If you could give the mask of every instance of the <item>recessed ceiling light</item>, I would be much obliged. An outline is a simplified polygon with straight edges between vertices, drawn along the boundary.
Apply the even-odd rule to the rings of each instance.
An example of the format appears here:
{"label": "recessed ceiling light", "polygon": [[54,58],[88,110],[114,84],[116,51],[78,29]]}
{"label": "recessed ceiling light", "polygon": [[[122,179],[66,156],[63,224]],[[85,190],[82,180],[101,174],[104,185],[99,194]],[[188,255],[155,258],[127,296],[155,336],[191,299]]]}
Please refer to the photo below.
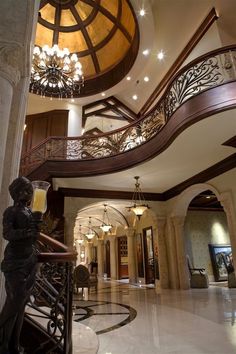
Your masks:
{"label": "recessed ceiling light", "polygon": [[146,12],[143,8],[139,11],[140,16],[145,16]]}
{"label": "recessed ceiling light", "polygon": [[143,54],[143,55],[147,56],[149,54],[149,50],[147,49],[146,49],[142,52]]}
{"label": "recessed ceiling light", "polygon": [[74,99],[72,97],[71,102],[74,102]]}
{"label": "recessed ceiling light", "polygon": [[132,96],[133,100],[137,100],[138,98],[138,96],[136,94]]}
{"label": "recessed ceiling light", "polygon": [[164,57],[164,52],[162,50],[157,54],[157,58],[160,60],[162,60]]}
{"label": "recessed ceiling light", "polygon": [[131,79],[131,77],[129,76],[126,78],[129,82]]}
{"label": "recessed ceiling light", "polygon": [[212,197],[210,196],[206,196],[206,199],[210,199]]}
{"label": "recessed ceiling light", "polygon": [[144,79],[145,82],[148,82],[149,81],[149,77],[147,76],[145,76]]}
{"label": "recessed ceiling light", "polygon": [[100,94],[104,97],[106,95],[105,92],[103,92]]}

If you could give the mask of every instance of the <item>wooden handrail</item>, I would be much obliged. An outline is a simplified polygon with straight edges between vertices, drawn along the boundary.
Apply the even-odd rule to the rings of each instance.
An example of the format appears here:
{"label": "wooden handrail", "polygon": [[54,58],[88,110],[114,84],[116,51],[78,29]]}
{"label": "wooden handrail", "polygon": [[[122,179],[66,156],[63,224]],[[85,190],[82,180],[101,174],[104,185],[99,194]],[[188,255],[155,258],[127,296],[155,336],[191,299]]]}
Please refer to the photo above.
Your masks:
{"label": "wooden handrail", "polygon": [[[236,80],[236,74],[234,62],[234,57],[236,50],[236,45],[232,45],[214,50],[195,59],[177,72],[169,83],[160,99],[148,113],[134,122],[118,129],[105,133],[97,134],[96,136],[66,137],[50,137],[22,157],[21,162],[22,174],[28,175],[45,162],[61,162],[65,161],[69,163],[76,161],[82,161],[84,167],[86,163],[96,160],[102,161],[102,159],[120,155],[128,152],[136,148],[140,148],[155,138],[160,137],[162,132],[165,127],[169,127],[172,116],[180,109],[183,104],[203,92],[218,87]],[[47,148],[46,143],[49,143],[48,152]]]}
{"label": "wooden handrail", "polygon": [[38,262],[41,263],[48,262],[52,263],[57,262],[72,262],[76,261],[77,255],[77,253],[76,252],[72,252],[60,253],[53,252],[51,253],[40,253],[38,256]]}
{"label": "wooden handrail", "polygon": [[74,251],[70,252],[67,246],[60,242],[40,232],[39,241],[54,249],[57,252],[40,252],[38,255],[38,260],[40,263],[47,262],[72,262],[76,261],[77,255],[78,254]]}
{"label": "wooden handrail", "polygon": [[68,247],[62,243],[45,234],[40,232],[39,241],[41,241],[51,247],[56,251],[64,252],[68,252]]}

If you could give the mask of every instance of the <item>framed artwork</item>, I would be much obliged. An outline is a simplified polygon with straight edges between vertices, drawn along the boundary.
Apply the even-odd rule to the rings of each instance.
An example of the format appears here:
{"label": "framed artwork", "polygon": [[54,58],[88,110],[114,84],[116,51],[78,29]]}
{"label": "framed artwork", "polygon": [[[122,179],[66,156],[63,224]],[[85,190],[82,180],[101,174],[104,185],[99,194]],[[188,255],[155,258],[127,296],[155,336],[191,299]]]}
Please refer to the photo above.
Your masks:
{"label": "framed artwork", "polygon": [[228,273],[226,268],[226,264],[230,265],[232,261],[232,253],[231,246],[229,245],[209,244],[209,248],[211,259],[215,281],[226,281],[228,278]]}
{"label": "framed artwork", "polygon": [[144,277],[144,271],[143,258],[143,254],[142,239],[141,234],[137,234],[136,237],[136,248],[137,258],[138,272],[138,276],[142,278]]}

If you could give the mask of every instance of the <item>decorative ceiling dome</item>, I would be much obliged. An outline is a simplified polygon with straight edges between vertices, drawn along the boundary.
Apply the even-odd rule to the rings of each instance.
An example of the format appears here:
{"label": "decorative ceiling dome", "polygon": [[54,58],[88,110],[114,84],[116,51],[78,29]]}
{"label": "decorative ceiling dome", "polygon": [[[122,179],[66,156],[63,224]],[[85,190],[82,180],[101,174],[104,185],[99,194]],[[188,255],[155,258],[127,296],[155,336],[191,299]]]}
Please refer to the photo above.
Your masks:
{"label": "decorative ceiling dome", "polygon": [[92,95],[103,91],[111,87],[116,84],[125,76],[132,66],[137,55],[139,43],[139,33],[136,17],[129,0],[41,0],[36,34],[35,45],[41,48],[46,45],[50,47],[56,44],[61,49],[68,48],[71,53],[76,53],[82,66],[84,77],[84,85],[78,93],[74,93],[74,97]]}

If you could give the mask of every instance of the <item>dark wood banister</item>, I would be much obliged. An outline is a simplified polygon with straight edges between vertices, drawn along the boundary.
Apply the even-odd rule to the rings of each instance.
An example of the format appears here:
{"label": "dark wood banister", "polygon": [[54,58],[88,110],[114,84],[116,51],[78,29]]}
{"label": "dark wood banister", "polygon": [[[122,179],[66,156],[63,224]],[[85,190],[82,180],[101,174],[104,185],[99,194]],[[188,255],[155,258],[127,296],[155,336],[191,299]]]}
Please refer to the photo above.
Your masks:
{"label": "dark wood banister", "polygon": [[[236,45],[227,46],[213,50],[195,59],[179,70],[173,77],[166,88],[160,99],[150,111],[136,121],[132,123],[118,129],[105,133],[97,134],[96,136],[66,137],[50,137],[45,140],[24,155],[22,157],[22,161],[39,149],[40,147],[44,147],[47,142],[53,141],[52,139],[64,141],[71,140],[86,141],[87,138],[89,142],[104,137],[112,141],[112,135],[124,133],[124,134],[134,127],[139,127],[139,126],[145,118],[149,119],[152,114],[160,107],[161,103],[168,94],[171,89],[174,82],[190,68],[192,68],[197,64],[208,59],[231,50],[236,50]],[[86,156],[82,158],[83,165],[83,169],[85,165],[88,171],[88,167],[87,165],[91,161],[102,159],[104,157],[97,157],[91,158]],[[41,162],[41,164],[45,161],[66,161],[70,165],[73,160],[65,160],[64,158],[55,156],[55,159],[51,158],[45,155],[45,160]],[[140,152],[144,148],[148,141],[143,142],[134,148],[140,148]],[[160,133],[162,135],[164,129],[156,131],[156,139]],[[98,170],[96,165],[96,173],[101,174],[101,167],[100,165]],[[110,155],[105,155],[107,162],[107,157],[114,157],[116,153]],[[120,151],[116,154],[121,155],[124,151]],[[235,77],[234,79],[228,80],[228,84],[231,81],[235,81]],[[121,156],[121,165],[124,165],[123,161]],[[109,166],[109,171],[114,169]],[[177,112],[174,113],[178,115],[179,107]],[[105,170],[106,174],[107,172],[108,166]],[[84,171],[82,175],[86,175]],[[165,129],[165,126],[161,127]],[[127,153],[130,150],[126,150]],[[54,166],[50,168],[54,169]],[[172,116],[170,115],[168,119]],[[103,169],[102,173],[104,173]],[[163,135],[162,138],[163,141]]]}
{"label": "dark wood banister", "polygon": [[191,67],[202,60],[211,57],[215,54],[219,54],[224,52],[228,50],[236,50],[236,43],[235,45],[231,45],[216,49],[211,51],[206,54],[204,54],[197,58],[192,61],[182,68],[173,76],[172,80],[168,82],[168,85],[163,93],[161,97],[152,109],[147,113],[135,121],[123,127],[104,133],[99,133],[95,135],[97,136],[88,136],[90,137],[84,136],[66,137],[52,136],[47,138],[33,148],[28,152],[21,156],[23,160],[26,156],[30,156],[32,152],[36,150],[41,146],[45,145],[47,141],[50,141],[51,139],[66,140],[75,139],[86,140],[87,138],[91,139],[92,138],[96,139],[104,136],[108,136],[122,131],[130,128],[139,124],[145,117],[149,115],[155,110],[159,103],[165,95],[168,90],[177,77],[179,76]]}
{"label": "dark wood banister", "polygon": [[39,240],[40,241],[49,246],[53,248],[56,252],[43,252],[38,255],[38,260],[40,263],[43,262],[72,262],[76,261],[77,253],[73,251],[71,253],[69,250],[67,246],[56,240],[42,233],[40,233]]}

